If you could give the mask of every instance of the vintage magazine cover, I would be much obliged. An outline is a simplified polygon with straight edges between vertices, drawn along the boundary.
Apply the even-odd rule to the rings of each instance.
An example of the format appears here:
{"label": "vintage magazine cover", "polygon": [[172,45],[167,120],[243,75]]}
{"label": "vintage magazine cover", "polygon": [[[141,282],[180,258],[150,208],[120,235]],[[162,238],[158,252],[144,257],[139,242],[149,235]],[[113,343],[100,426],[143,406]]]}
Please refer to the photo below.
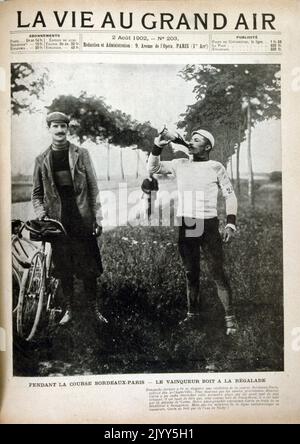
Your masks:
{"label": "vintage magazine cover", "polygon": [[299,423],[300,407],[299,204],[299,200],[300,1],[137,1],[9,1],[0,2],[0,128],[1,156],[0,243],[1,423],[199,424],[197,423]]}

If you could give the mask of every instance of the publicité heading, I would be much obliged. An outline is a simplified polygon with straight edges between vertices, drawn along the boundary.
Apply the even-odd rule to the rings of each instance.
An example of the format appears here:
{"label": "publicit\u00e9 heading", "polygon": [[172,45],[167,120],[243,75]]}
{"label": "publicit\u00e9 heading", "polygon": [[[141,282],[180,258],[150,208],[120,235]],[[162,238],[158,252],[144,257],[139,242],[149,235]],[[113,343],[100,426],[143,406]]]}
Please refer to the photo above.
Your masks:
{"label": "publicit\u00e9 heading", "polygon": [[144,13],[124,12],[113,13],[108,11],[101,14],[90,11],[71,11],[67,10],[61,11],[55,10],[45,13],[41,10],[33,12],[17,11],[17,28],[25,28],[36,29],[51,28],[55,27],[72,29],[76,28],[83,29],[108,29],[115,30],[122,29],[141,28],[147,30],[197,30],[201,31],[210,30],[216,30],[265,31],[276,30],[275,23],[275,15],[271,13],[254,13],[248,14],[240,13],[233,17],[231,13],[230,17],[223,13],[176,13],[164,12],[158,13],[148,12]]}

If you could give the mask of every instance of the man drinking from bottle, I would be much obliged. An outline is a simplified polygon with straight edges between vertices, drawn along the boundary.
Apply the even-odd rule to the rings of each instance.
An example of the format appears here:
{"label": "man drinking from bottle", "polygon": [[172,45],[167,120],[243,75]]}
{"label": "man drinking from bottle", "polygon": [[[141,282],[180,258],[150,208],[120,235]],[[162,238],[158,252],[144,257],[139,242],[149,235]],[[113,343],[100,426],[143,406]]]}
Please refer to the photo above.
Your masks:
{"label": "man drinking from bottle", "polygon": [[[192,133],[192,137],[189,145],[182,141],[188,148],[190,159],[177,159],[168,164],[160,161],[160,155],[164,147],[174,139],[168,137],[167,131],[163,132],[155,139],[153,149],[148,162],[148,169],[150,174],[173,174],[177,181],[178,199],[179,237],[178,244],[186,275],[187,293],[187,316],[182,323],[188,323],[197,319],[201,313],[201,297],[199,285],[200,271],[200,246],[204,254],[210,271],[217,288],[217,292],[225,312],[225,318],[226,334],[232,334],[236,332],[237,326],[232,306],[231,289],[224,271],[224,258],[222,241],[227,243],[233,236],[236,229],[237,199],[225,168],[221,163],[209,159],[209,155],[215,144],[213,135],[206,130],[198,129]],[[217,215],[217,198],[219,188],[225,200],[227,220],[222,240],[219,229],[219,221]]]}

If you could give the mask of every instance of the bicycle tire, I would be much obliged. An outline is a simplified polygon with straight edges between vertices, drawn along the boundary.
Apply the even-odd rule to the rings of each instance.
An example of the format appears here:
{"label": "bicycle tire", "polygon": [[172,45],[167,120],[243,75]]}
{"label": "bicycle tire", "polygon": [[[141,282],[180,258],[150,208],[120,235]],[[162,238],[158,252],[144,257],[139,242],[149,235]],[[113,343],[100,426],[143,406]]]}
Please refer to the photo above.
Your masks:
{"label": "bicycle tire", "polygon": [[19,273],[14,269],[13,268],[12,279],[12,305],[13,313],[16,313],[19,301],[20,290],[21,286],[21,278]]}
{"label": "bicycle tire", "polygon": [[36,333],[37,328],[39,323],[43,306],[45,287],[45,257],[43,253],[37,252],[32,259],[30,268],[25,270],[22,279],[18,306],[17,311],[17,332],[20,337],[27,341],[31,341]]}

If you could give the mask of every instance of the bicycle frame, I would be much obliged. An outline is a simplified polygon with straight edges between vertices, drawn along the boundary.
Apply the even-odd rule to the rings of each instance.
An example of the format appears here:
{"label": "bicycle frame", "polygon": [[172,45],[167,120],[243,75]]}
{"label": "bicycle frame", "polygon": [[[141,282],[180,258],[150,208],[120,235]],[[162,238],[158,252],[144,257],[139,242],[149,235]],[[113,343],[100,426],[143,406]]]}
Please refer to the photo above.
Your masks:
{"label": "bicycle frame", "polygon": [[[30,268],[26,269],[23,275],[21,284],[17,314],[17,331],[20,336],[27,341],[31,340],[35,334],[39,323],[42,311],[45,291],[45,265],[46,267],[45,255],[40,251],[36,251],[31,260]],[[28,314],[29,316],[29,323],[28,320]],[[29,325],[29,332],[28,329],[28,323]]]}
{"label": "bicycle frame", "polygon": [[[59,281],[51,275],[52,261],[52,253],[51,244],[45,241],[37,242],[22,237],[22,230],[26,228],[26,223],[21,223],[17,233],[12,235],[12,255],[13,277],[14,275],[19,285],[18,304],[14,307],[13,312],[17,311],[17,332],[25,341],[30,341],[36,333],[42,312],[44,307],[48,317],[49,325],[54,321],[57,313],[62,313],[61,309],[57,307],[53,303],[59,285]],[[25,331],[28,326],[29,319],[29,331]]]}
{"label": "bicycle frame", "polygon": [[[27,269],[35,252],[37,251],[37,246],[27,239],[21,236],[22,231],[24,228],[25,224],[23,224],[17,234],[12,234],[12,267],[13,277],[15,277],[19,287],[20,292],[22,277],[25,269]],[[17,304],[13,309],[13,312],[15,312],[17,308]],[[19,300],[19,294],[18,297]]]}

